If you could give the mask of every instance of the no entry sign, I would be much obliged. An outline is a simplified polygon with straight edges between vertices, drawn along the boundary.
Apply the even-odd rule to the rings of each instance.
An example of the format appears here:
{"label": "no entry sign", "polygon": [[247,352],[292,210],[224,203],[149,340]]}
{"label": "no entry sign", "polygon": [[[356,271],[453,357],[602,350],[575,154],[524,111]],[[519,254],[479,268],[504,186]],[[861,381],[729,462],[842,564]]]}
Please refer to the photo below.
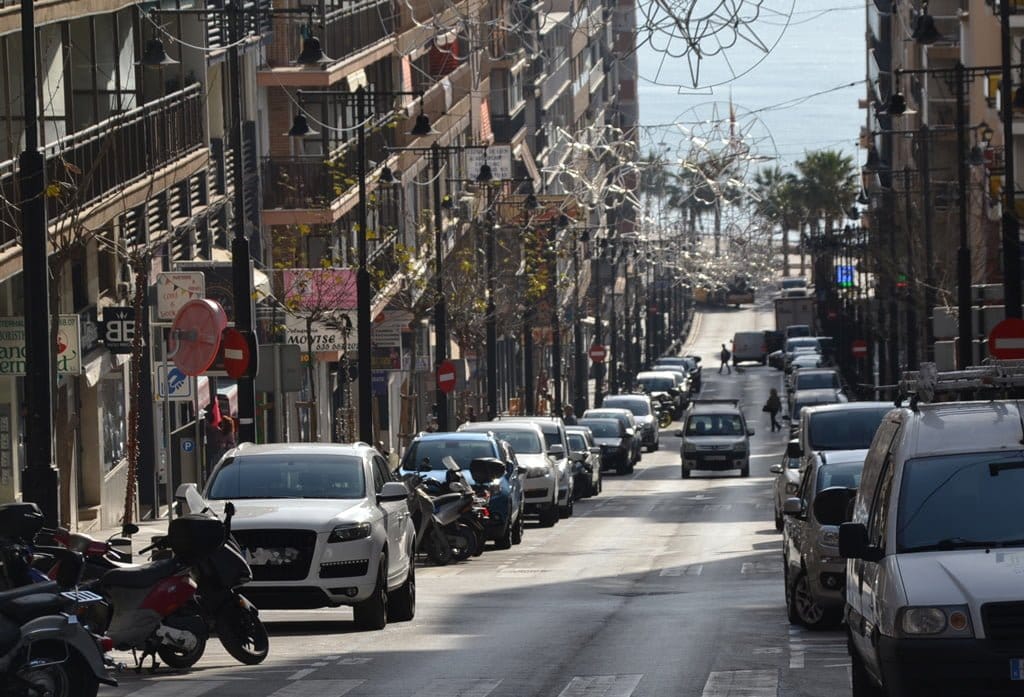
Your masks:
{"label": "no entry sign", "polygon": [[1007,318],[997,324],[990,333],[988,339],[988,351],[990,355],[998,359],[1005,360],[1024,359],[1024,320],[1015,318]]}
{"label": "no entry sign", "polygon": [[590,348],[588,354],[591,359],[594,363],[602,363],[605,359],[607,354],[605,346],[595,343]]}
{"label": "no entry sign", "polygon": [[856,358],[863,358],[867,356],[868,348],[867,342],[862,339],[857,339],[852,341],[851,346],[851,354]]}
{"label": "no entry sign", "polygon": [[442,393],[448,394],[455,388],[456,382],[456,370],[454,364],[447,360],[438,365],[437,372],[437,384]]}

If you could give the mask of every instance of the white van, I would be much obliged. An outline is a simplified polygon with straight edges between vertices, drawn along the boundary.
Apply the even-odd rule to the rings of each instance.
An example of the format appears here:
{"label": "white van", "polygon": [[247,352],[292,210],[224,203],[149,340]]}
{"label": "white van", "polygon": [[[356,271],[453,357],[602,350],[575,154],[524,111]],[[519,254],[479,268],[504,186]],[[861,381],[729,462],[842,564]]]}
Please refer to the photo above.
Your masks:
{"label": "white van", "polygon": [[733,339],[732,358],[733,365],[737,365],[741,362],[752,361],[765,365],[767,361],[767,346],[765,334],[761,332],[736,332]]}
{"label": "white van", "polygon": [[[845,610],[852,661],[853,696],[1024,694],[1024,464],[1024,408],[1015,400],[982,402],[948,402],[893,409],[882,419],[867,455],[860,486],[852,503],[852,518],[839,527],[839,553],[846,558]],[[849,508],[849,493],[835,488],[815,502],[815,513],[841,522]]]}

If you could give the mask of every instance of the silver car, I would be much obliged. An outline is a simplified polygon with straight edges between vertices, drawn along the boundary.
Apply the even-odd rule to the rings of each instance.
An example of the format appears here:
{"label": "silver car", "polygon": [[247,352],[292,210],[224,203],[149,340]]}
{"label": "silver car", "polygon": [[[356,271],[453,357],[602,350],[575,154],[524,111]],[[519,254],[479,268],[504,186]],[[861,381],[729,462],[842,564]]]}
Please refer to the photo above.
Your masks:
{"label": "silver car", "polygon": [[770,466],[770,472],[776,475],[773,486],[774,517],[776,531],[782,531],[784,526],[784,520],[782,511],[784,502],[787,498],[796,496],[799,491],[801,458],[798,453],[799,447],[799,439],[789,440],[789,445],[782,455],[781,462]]}
{"label": "silver car", "polygon": [[755,432],[748,425],[736,399],[702,399],[692,401],[684,415],[683,428],[674,432],[681,440],[680,450],[682,478],[689,478],[692,470],[712,470],[717,471],[739,469],[741,477],[749,477],[749,439]]}
{"label": "silver car", "polygon": [[785,596],[789,621],[815,630],[835,626],[841,621],[844,597],[846,561],[838,555],[839,526],[820,524],[813,512],[814,499],[820,491],[834,487],[844,487],[852,490],[858,488],[867,450],[843,452],[841,457],[830,457],[828,464],[816,463],[804,469],[796,497],[787,498],[783,505],[784,522],[783,539]]}

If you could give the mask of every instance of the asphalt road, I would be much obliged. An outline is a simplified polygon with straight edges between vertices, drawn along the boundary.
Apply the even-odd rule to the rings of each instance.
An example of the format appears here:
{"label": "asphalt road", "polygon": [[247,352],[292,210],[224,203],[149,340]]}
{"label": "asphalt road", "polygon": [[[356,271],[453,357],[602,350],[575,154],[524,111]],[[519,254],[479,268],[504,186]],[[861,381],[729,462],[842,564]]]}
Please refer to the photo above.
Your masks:
{"label": "asphalt road", "polygon": [[576,505],[576,514],[549,530],[529,525],[522,544],[507,551],[488,550],[479,558],[445,567],[420,566],[417,573],[418,603],[416,619],[375,632],[356,632],[349,608],[262,613],[271,633],[271,654],[262,666],[247,667],[235,663],[214,639],[193,671],[178,674],[162,666],[155,674],[122,672],[120,688],[102,688],[102,697],[341,697],[665,697],[672,696],[741,697],[849,695],[849,661],[841,631],[811,632],[788,625],[783,600],[780,535],[773,528],[769,466],[782,456],[783,434],[769,433],[767,417],[760,409],[771,386],[780,385],[781,373],[755,365],[718,376],[718,350],[736,331],[769,328],[774,320],[765,306],[707,313],[696,322],[687,350],[704,356],[704,397],[740,398],[756,434],[752,440],[751,477],[743,480],[731,473],[697,473],[689,480],[680,479],[678,444],[671,428],[662,432],[661,451],[645,454],[633,475],[606,477],[602,495]]}

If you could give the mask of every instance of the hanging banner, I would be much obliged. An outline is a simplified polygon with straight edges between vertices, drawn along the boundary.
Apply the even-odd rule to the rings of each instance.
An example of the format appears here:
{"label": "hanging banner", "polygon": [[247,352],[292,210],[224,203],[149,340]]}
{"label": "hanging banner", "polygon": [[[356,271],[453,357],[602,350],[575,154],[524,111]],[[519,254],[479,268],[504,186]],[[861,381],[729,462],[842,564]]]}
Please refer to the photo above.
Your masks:
{"label": "hanging banner", "polygon": [[[25,340],[24,318],[20,317],[0,317],[0,375],[25,375],[25,363],[27,350]],[[78,375],[82,373],[81,339],[80,319],[78,315],[63,315],[59,315],[59,324],[57,332],[57,352],[55,358],[55,365],[58,375]]]}

